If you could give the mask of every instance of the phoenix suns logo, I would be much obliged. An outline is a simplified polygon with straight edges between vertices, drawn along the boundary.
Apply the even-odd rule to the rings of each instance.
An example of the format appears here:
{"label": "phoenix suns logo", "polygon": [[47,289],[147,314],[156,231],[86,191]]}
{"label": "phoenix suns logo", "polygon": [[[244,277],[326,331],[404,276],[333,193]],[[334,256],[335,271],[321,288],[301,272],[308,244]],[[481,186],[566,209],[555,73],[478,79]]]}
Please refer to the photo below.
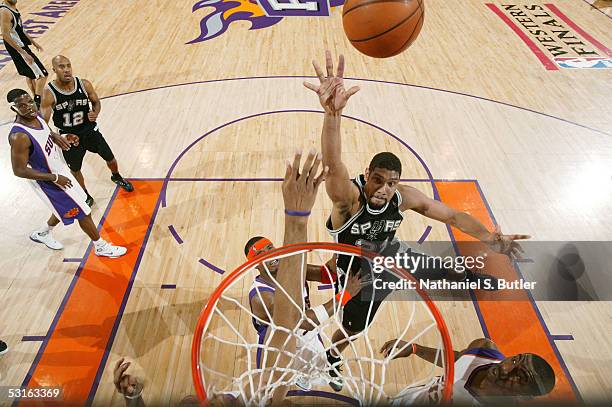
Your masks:
{"label": "phoenix suns logo", "polygon": [[75,207],[71,209],[64,214],[64,218],[72,218],[76,217],[79,213],[80,212],[78,208]]}
{"label": "phoenix suns logo", "polygon": [[200,21],[200,35],[186,44],[192,44],[212,39],[221,35],[226,32],[232,22],[239,21],[247,21],[251,23],[250,31],[269,27],[278,23],[285,17],[328,16],[332,7],[342,6],[345,0],[226,0],[200,0],[193,5],[192,13],[204,8],[213,8],[213,10]]}

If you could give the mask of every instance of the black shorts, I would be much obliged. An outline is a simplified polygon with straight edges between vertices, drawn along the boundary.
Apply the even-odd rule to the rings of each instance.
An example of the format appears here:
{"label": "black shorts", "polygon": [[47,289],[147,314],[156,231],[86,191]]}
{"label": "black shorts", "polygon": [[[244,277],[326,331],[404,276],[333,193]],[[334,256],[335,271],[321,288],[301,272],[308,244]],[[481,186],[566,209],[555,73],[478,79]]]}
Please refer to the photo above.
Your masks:
{"label": "black shorts", "polygon": [[[347,330],[353,332],[361,332],[366,326],[370,325],[380,306],[387,296],[394,292],[391,290],[375,290],[371,284],[369,284],[362,288],[361,292],[349,301],[343,308],[342,321],[343,327]],[[412,274],[416,280],[440,280],[455,272],[455,270],[444,266],[437,262],[426,269],[418,269]],[[380,274],[375,274],[370,270],[370,266],[364,262],[360,262],[359,272],[361,275],[362,284],[365,281],[372,281],[376,278],[385,282],[395,282],[401,278],[386,271]],[[422,257],[424,258],[431,257],[425,254],[411,251],[411,257]],[[339,277],[336,287],[336,292],[338,292],[338,284],[344,284],[344,279]],[[421,264],[427,264],[426,261]]]}
{"label": "black shorts", "polygon": [[[81,170],[83,159],[87,151],[98,154],[107,162],[114,159],[114,155],[108,144],[101,133],[96,129],[92,129],[92,130],[82,134],[76,134],[79,138],[79,146],[73,146],[68,150],[63,152],[64,157],[71,171],[76,172]],[[66,133],[62,131],[63,134]]]}
{"label": "black shorts", "polygon": [[27,77],[31,79],[35,79],[48,76],[48,73],[41,61],[38,58],[30,49],[28,46],[24,46],[22,49],[32,57],[34,61],[32,65],[28,65],[21,54],[16,50],[7,44],[5,43],[6,50],[7,50],[13,61],[19,74],[23,76]]}

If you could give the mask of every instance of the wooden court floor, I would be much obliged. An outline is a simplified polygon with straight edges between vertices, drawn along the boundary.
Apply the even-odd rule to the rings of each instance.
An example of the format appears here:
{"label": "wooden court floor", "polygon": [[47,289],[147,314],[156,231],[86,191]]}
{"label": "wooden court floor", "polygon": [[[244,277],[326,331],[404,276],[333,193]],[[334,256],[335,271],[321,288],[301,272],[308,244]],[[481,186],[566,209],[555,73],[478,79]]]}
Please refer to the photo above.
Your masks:
{"label": "wooden court floor", "polygon": [[[130,195],[116,189],[101,158],[87,154],[83,170],[90,191],[97,201],[92,213],[104,236],[129,247],[129,255],[116,261],[98,260],[77,226],[56,229],[55,234],[65,245],[63,252],[52,252],[30,242],[27,236],[47,219],[48,213],[23,180],[13,177],[8,143],[0,143],[0,294],[0,336],[12,350],[0,358],[0,386],[63,386],[66,399],[78,404],[123,405],[112,384],[112,365],[122,355],[134,360],[146,374],[145,400],[172,404],[193,393],[190,366],[192,332],[203,305],[224,274],[244,262],[243,245],[253,235],[266,235],[279,246],[282,240],[282,200],[278,179],[283,176],[283,160],[297,149],[318,147],[322,116],[316,99],[301,83],[312,75],[311,59],[321,60],[325,49],[346,55],[348,84],[362,87],[343,112],[343,157],[352,175],[363,171],[376,151],[393,151],[403,160],[403,181],[508,233],[528,233],[537,241],[611,241],[612,233],[612,69],[565,69],[539,44],[535,53],[498,13],[498,9],[520,31],[518,23],[499,0],[427,0],[424,30],[411,49],[393,59],[375,60],[357,53],[343,35],[340,9],[333,9],[330,17],[286,17],[279,21],[257,20],[258,30],[247,20],[228,21],[240,9],[261,17],[262,9],[243,0],[196,8],[203,2],[148,0],[75,0],[63,8],[49,0],[20,0],[18,6],[38,32],[43,63],[50,69],[52,56],[62,54],[71,59],[75,75],[91,80],[103,100],[99,124],[117,158],[122,175],[133,179],[137,191]],[[536,350],[551,361],[559,379],[552,398],[575,400],[612,399],[610,375],[612,305],[611,301],[534,301],[525,293],[521,301],[460,301],[439,303],[457,350],[487,334],[507,354]],[[517,7],[540,6],[601,57],[612,57],[612,20],[609,2],[572,0],[512,2]],[[466,240],[459,232],[409,213],[397,235],[404,240],[417,240],[427,231],[427,241]],[[309,223],[311,241],[331,241],[323,226],[332,204],[321,191]],[[222,8],[226,31],[202,42],[201,23]],[[0,94],[25,85],[10,63],[0,70]],[[0,110],[0,134],[6,138],[13,118],[7,106]],[[501,273],[517,273],[509,264],[501,264]],[[388,338],[380,332],[373,341],[379,345]],[[317,291],[317,301],[324,301],[329,291]],[[248,286],[235,295],[247,296]],[[217,363],[232,363],[220,356]]]}

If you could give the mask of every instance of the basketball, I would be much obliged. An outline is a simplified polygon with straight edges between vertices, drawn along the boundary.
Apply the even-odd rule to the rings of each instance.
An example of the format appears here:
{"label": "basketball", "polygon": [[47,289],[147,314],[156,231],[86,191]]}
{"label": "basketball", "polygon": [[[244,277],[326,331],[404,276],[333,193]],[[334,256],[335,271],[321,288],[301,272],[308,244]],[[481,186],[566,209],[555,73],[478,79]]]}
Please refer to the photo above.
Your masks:
{"label": "basketball", "polygon": [[371,57],[380,58],[388,58],[399,54],[411,45],[420,33],[424,19],[424,0],[347,0],[343,8],[343,25],[345,33],[353,46],[362,53]]}

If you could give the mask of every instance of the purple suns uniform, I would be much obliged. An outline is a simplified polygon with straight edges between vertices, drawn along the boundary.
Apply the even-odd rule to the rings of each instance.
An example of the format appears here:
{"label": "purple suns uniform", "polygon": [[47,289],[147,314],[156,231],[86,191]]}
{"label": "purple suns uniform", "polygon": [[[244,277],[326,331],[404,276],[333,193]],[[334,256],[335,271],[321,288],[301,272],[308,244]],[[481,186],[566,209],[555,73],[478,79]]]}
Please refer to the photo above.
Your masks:
{"label": "purple suns uniform", "polygon": [[28,135],[31,143],[28,166],[35,170],[45,173],[60,174],[70,179],[73,187],[67,188],[61,187],[53,182],[29,180],[36,193],[49,207],[57,218],[67,225],[90,214],[91,210],[85,202],[86,194],[71,173],[65,161],[61,150],[53,141],[51,137],[51,131],[47,124],[37,115],[38,121],[42,127],[41,129],[32,128],[15,122],[9,134],[22,133]]}

